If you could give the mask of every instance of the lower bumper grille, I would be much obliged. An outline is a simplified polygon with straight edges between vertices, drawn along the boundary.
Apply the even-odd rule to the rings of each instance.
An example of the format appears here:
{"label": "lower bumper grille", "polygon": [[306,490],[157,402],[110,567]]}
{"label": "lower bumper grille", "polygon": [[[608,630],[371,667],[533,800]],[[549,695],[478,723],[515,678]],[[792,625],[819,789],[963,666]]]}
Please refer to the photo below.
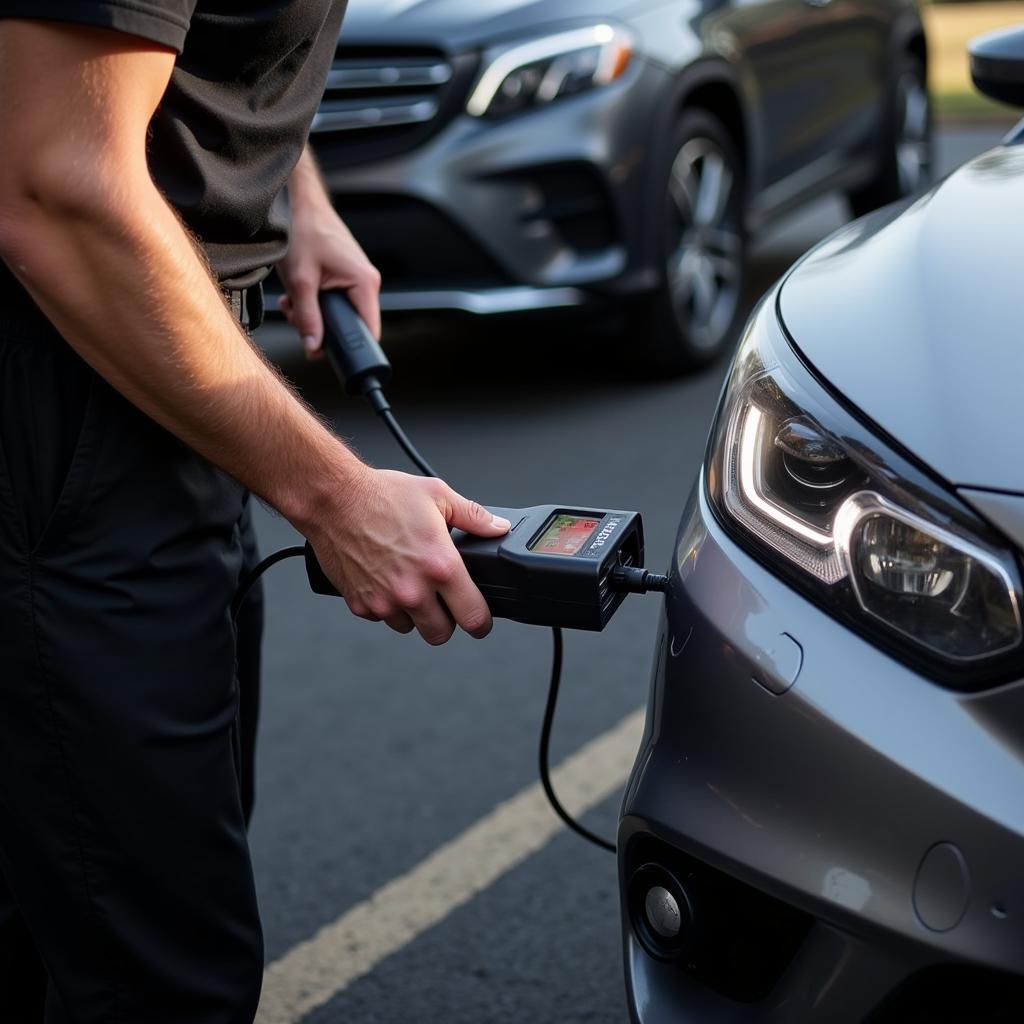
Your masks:
{"label": "lower bumper grille", "polygon": [[[674,968],[690,976],[716,992],[738,1002],[758,1002],[769,995],[800,948],[813,923],[812,917],[648,835],[635,838],[627,849],[625,872],[628,881],[628,909],[634,934],[650,955],[673,964]],[[671,880],[661,883],[666,888],[677,888],[686,907],[686,932],[670,942],[660,941],[643,922],[648,909],[645,899],[651,884],[659,882],[658,873]],[[652,937],[662,948],[651,946]]]}
{"label": "lower bumper grille", "polygon": [[483,248],[458,226],[429,204],[404,196],[374,196],[343,195],[333,197],[336,208],[384,279],[389,289],[416,289],[453,287],[465,289],[502,287],[514,284]]}
{"label": "lower bumper grille", "polygon": [[1013,1024],[1021,1020],[1024,1001],[1024,977],[961,964],[951,964],[924,969],[911,976],[902,984],[866,1019],[865,1024],[964,1024],[971,1021],[980,1024]]}

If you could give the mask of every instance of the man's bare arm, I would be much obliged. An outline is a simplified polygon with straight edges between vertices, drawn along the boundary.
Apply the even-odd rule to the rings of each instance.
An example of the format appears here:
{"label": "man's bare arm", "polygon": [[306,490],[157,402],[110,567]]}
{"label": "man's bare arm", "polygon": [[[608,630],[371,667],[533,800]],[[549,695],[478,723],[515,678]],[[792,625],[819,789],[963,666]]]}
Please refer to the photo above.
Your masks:
{"label": "man's bare arm", "polygon": [[430,642],[443,642],[452,632],[445,606],[465,629],[481,636],[490,626],[489,614],[446,537],[445,522],[468,522],[476,533],[503,532],[478,508],[437,482],[370,470],[312,416],[239,331],[193,244],[150,178],[145,151],[146,130],[170,78],[175,56],[164,48],[111,31],[43,22],[0,20],[0,132],[5,152],[0,167],[0,254],[49,318],[85,360],[138,407],[280,510],[314,544],[325,568],[357,614],[382,619],[405,631],[414,623]]}

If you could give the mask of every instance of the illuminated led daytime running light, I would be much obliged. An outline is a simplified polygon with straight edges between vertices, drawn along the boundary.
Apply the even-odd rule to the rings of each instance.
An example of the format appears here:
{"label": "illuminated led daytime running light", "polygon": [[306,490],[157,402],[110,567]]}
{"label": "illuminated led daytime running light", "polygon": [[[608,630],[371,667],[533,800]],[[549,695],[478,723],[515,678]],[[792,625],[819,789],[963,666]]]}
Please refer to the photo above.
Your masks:
{"label": "illuminated led daytime running light", "polygon": [[801,374],[799,364],[784,361],[788,349],[770,312],[764,307],[752,320],[736,358],[714,436],[706,480],[710,497],[726,518],[760,546],[763,560],[783,571],[812,598],[853,625],[871,620],[873,637],[889,632],[913,643],[915,662],[926,652],[943,660],[936,670],[942,677],[956,672],[955,686],[971,689],[991,673],[1006,672],[1008,652],[1019,651],[1024,641],[1021,585],[1016,557],[949,493],[890,450]]}
{"label": "illuminated led daytime running light", "polygon": [[[599,60],[593,76],[593,86],[606,85],[620,77],[630,64],[634,45],[632,36],[626,29],[606,24],[599,25],[564,32],[520,44],[496,55],[484,72],[468,100],[466,109],[473,117],[483,117],[488,113],[506,80],[517,71],[531,65],[571,55],[590,48],[600,48]],[[547,71],[539,90],[545,90],[540,100],[547,103],[554,99],[561,84],[557,79],[558,69],[554,66]]]}

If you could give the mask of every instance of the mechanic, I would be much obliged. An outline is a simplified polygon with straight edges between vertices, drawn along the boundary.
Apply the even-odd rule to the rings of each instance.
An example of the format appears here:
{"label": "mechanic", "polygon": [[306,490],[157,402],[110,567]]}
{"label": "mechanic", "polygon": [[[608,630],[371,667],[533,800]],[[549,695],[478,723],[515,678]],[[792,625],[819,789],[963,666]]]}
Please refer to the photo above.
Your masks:
{"label": "mechanic", "polygon": [[[479,638],[491,629],[489,612],[450,541],[449,526],[496,537],[509,526],[437,481],[369,468],[319,422],[261,357],[243,328],[259,322],[261,277],[276,263],[288,294],[284,310],[312,353],[321,343],[317,289],[342,287],[377,331],[379,277],[331,207],[306,141],[335,47],[345,4],[316,0],[254,0],[244,5],[188,0],[0,0],[0,652],[0,1020],[120,1024],[251,1022],[258,1003],[264,954],[245,830],[239,731],[236,667],[254,683],[258,659],[259,606],[234,630],[229,610],[244,564],[255,557],[246,496],[251,492],[275,508],[309,540],[352,612],[439,645],[458,627]],[[290,204],[291,251],[281,195]]]}

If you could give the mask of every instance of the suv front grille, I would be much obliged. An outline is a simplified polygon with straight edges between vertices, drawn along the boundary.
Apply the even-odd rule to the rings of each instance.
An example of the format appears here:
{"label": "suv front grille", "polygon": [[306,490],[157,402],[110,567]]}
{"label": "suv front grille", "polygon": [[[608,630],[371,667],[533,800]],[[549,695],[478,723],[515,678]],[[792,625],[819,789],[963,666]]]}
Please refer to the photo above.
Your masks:
{"label": "suv front grille", "polygon": [[439,52],[429,52],[376,55],[345,47],[339,47],[328,76],[324,97],[311,126],[311,133],[347,132],[421,125],[438,116],[445,88],[452,80],[454,73],[453,65]]}
{"label": "suv front grille", "polygon": [[342,44],[337,48],[321,103],[311,126],[311,140],[328,170],[385,158],[413,149],[448,122],[462,107],[479,61],[475,55],[447,55],[439,49],[424,47],[374,47]]}

